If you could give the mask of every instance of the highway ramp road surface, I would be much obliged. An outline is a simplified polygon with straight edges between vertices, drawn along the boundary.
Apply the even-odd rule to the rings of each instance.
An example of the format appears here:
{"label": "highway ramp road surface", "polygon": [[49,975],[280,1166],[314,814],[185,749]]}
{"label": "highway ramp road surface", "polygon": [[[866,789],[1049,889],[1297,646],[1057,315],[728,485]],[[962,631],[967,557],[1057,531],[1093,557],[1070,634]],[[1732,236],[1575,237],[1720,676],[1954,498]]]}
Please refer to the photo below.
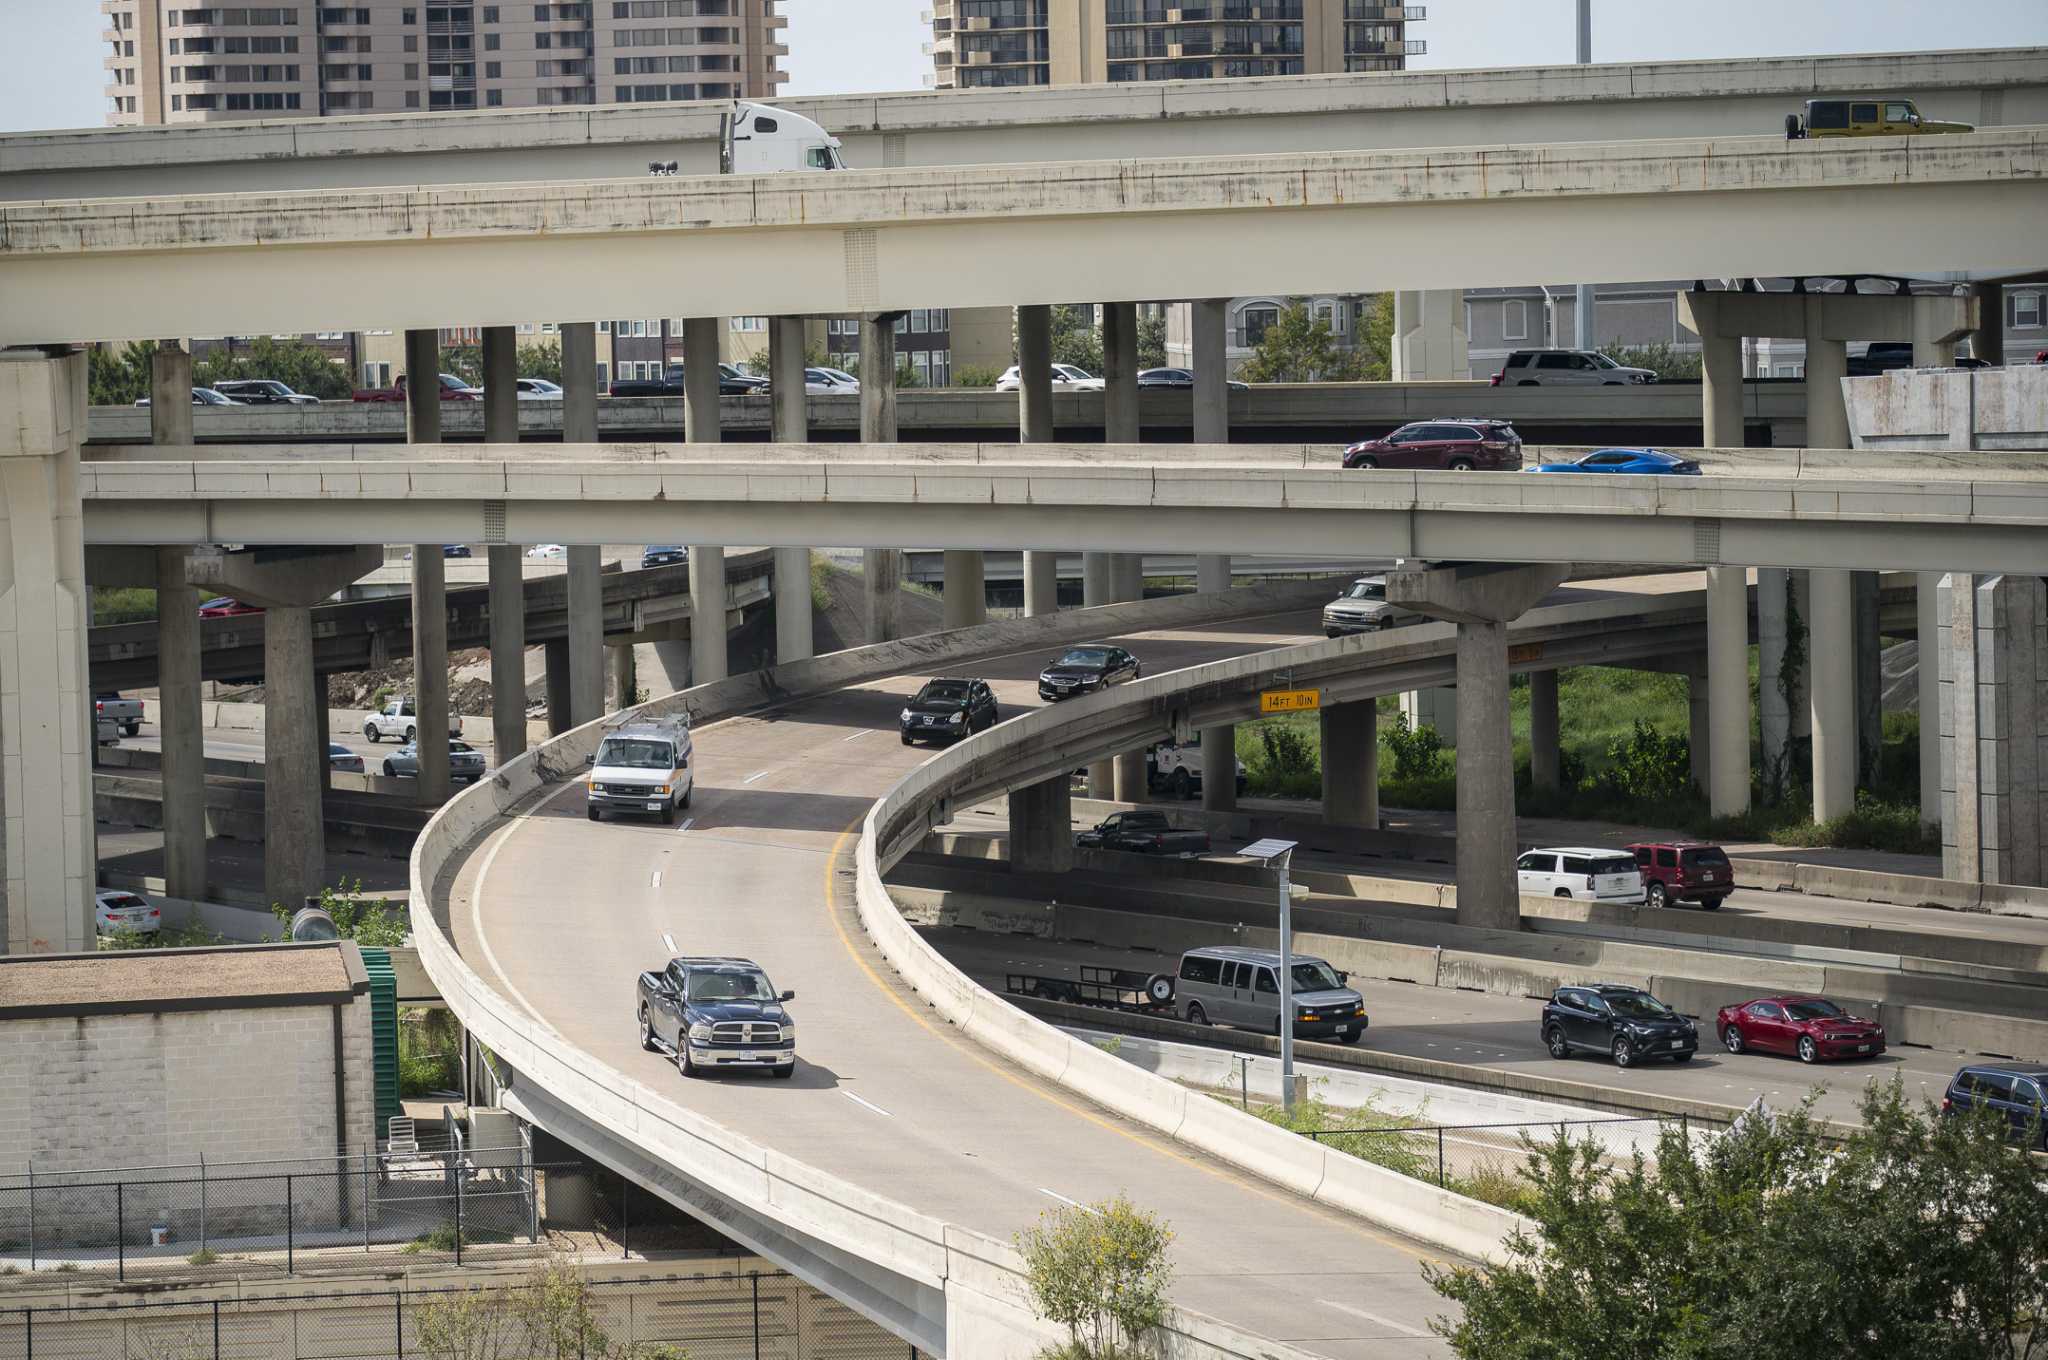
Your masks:
{"label": "highway ramp road surface", "polygon": [[[852,910],[852,848],[869,805],[932,751],[899,744],[896,714],[926,676],[905,674],[697,730],[698,784],[687,824],[671,829],[654,820],[587,822],[581,784],[570,782],[470,848],[450,887],[449,917],[460,951],[482,975],[582,1048],[751,1139],[922,1212],[1004,1239],[1056,1206],[1123,1193],[1173,1226],[1176,1302],[1272,1339],[1345,1360],[1447,1356],[1427,1321],[1446,1310],[1419,1274],[1429,1250],[1199,1156],[1016,1068],[936,1019],[869,944]],[[664,1056],[638,1050],[633,979],[669,958],[668,936],[679,952],[749,956],[796,996],[799,1070],[787,1083],[752,1074],[684,1082]],[[1304,612],[1116,639],[1142,657],[1148,674],[1320,638],[1317,612]],[[1035,678],[1048,654],[1036,648],[959,668],[992,679],[1005,715],[1036,705]]]}

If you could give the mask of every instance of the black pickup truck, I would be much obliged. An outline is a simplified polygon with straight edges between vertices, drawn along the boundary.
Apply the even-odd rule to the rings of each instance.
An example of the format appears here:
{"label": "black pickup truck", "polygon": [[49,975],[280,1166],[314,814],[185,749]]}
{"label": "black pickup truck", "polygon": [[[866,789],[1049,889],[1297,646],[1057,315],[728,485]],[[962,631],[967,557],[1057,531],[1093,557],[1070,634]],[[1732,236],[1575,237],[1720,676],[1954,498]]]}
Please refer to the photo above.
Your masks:
{"label": "black pickup truck", "polygon": [[795,1021],[782,1004],[794,999],[794,991],[775,992],[764,971],[750,960],[728,957],[677,957],[659,971],[641,972],[637,984],[638,1027],[642,1049],[671,1054],[681,1075],[692,1078],[728,1068],[768,1070],[777,1078],[789,1079],[795,1071]]}
{"label": "black pickup truck", "polygon": [[1210,839],[1207,831],[1175,829],[1162,812],[1127,811],[1113,814],[1093,828],[1076,834],[1075,843],[1078,848],[1095,848],[1147,854],[1197,855],[1210,851]]}

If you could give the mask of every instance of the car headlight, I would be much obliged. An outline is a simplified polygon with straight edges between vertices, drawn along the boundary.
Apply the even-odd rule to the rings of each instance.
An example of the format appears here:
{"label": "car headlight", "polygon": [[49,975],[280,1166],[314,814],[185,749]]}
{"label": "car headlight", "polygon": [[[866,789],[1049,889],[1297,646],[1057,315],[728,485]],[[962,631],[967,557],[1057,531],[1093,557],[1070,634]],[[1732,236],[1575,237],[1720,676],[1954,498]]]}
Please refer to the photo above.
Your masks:
{"label": "car headlight", "polygon": [[1102,676],[1097,675],[1084,677],[1081,681],[1083,686],[1093,686],[1101,683]]}
{"label": "car headlight", "polygon": [[913,715],[910,709],[906,708],[899,713],[899,722],[907,723],[912,719]]}
{"label": "car headlight", "polygon": [[713,1028],[710,1022],[699,1021],[691,1024],[688,1031],[689,1038],[694,1041],[707,1042],[712,1038]]}
{"label": "car headlight", "polygon": [[955,712],[948,720],[950,724],[960,724],[965,722],[965,714],[960,712]]}
{"label": "car headlight", "polygon": [[655,794],[665,796],[671,792],[671,786],[667,784],[663,784],[654,787],[652,791]]}
{"label": "car headlight", "polygon": [[791,1024],[782,1024],[779,1029],[779,1036],[782,1041],[793,1042],[796,1036],[795,1026]]}

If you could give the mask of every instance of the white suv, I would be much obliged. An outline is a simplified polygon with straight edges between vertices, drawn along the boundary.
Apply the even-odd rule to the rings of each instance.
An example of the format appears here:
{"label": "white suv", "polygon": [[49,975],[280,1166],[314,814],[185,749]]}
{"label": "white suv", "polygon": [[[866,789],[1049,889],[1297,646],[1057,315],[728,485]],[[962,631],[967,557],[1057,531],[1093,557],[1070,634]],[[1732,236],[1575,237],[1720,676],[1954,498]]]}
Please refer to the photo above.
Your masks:
{"label": "white suv", "polygon": [[[363,729],[365,739],[374,744],[387,737],[407,742],[415,741],[417,733],[417,712],[414,700],[409,697],[388,702],[381,710],[367,716]],[[451,712],[448,716],[448,735],[451,739],[462,734],[461,717]]]}
{"label": "white suv", "polygon": [[1493,386],[1554,385],[1631,385],[1655,383],[1659,378],[1653,370],[1623,366],[1601,353],[1583,350],[1519,350],[1508,355],[1501,371],[1490,380]]}
{"label": "white suv", "polygon": [[[1088,374],[1084,369],[1071,365],[1053,364],[1051,377],[1054,388],[1072,391],[1102,391],[1105,387],[1105,379]],[[1000,377],[995,386],[995,391],[1010,392],[1021,390],[1020,367],[1012,366]]]}
{"label": "white suv", "polygon": [[1572,847],[1531,850],[1520,855],[1516,867],[1520,894],[1641,904],[1645,894],[1644,883],[1632,852],[1596,848]]}

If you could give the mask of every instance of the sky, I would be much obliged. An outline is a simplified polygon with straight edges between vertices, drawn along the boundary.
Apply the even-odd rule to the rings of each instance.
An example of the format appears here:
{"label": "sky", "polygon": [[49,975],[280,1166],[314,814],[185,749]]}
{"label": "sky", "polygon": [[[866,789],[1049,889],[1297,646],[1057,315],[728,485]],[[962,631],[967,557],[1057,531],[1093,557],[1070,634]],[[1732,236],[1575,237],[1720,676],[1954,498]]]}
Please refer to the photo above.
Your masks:
{"label": "sky", "polygon": [[[2048,45],[2048,0],[1966,0],[1945,4],[1919,0],[1628,0],[1594,0],[1594,59],[1600,62],[1752,57],[1893,50]],[[788,95],[919,89],[931,67],[921,48],[931,35],[920,17],[930,0],[781,0],[789,20]],[[0,132],[103,125],[105,76],[98,33],[103,19],[94,0],[0,0],[17,51],[37,53],[32,63],[18,63],[0,83]],[[1430,19],[1409,30],[1429,46],[1410,66],[1425,69],[1565,63],[1574,59],[1573,0],[1428,0]]]}

